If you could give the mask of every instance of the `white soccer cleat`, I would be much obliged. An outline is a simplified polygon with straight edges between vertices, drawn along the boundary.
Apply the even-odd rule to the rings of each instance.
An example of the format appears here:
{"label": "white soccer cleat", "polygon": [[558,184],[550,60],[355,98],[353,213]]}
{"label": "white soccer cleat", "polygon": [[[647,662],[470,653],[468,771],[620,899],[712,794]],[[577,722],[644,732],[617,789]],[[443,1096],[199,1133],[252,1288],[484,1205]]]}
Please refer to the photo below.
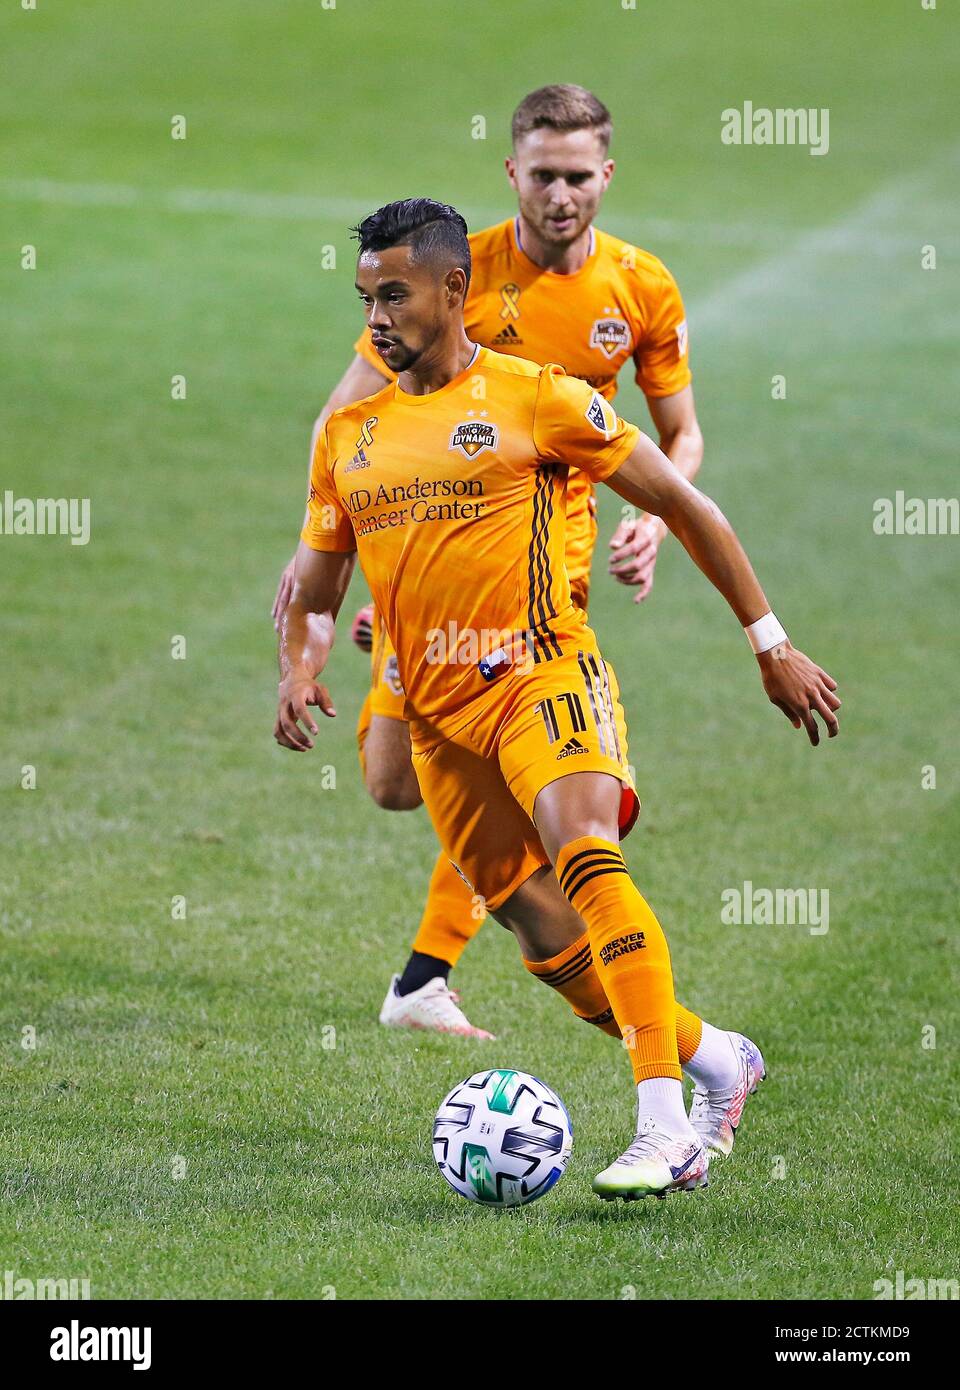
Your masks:
{"label": "white soccer cleat", "polygon": [[471,1024],[459,1007],[459,995],[450,989],[442,977],[436,976],[417,990],[403,996],[399,995],[396,988],[401,976],[394,974],[379,1015],[379,1023],[390,1027],[426,1030],[483,1040],[494,1040],[494,1035]]}
{"label": "white soccer cleat", "polygon": [[623,1155],[593,1180],[592,1190],[604,1200],[622,1198],[629,1201],[648,1196],[664,1197],[671,1191],[690,1191],[708,1184],[709,1153],[695,1134],[675,1135],[663,1130],[651,1118],[641,1122],[640,1131]]}
{"label": "white soccer cleat", "polygon": [[727,1033],[738,1057],[738,1076],[735,1085],[727,1090],[709,1090],[699,1085],[695,1087],[690,1113],[690,1123],[707,1149],[716,1154],[727,1156],[733,1149],[736,1133],[747,1098],[765,1077],[765,1065],[760,1051],[754,1043],[744,1036],[734,1032]]}

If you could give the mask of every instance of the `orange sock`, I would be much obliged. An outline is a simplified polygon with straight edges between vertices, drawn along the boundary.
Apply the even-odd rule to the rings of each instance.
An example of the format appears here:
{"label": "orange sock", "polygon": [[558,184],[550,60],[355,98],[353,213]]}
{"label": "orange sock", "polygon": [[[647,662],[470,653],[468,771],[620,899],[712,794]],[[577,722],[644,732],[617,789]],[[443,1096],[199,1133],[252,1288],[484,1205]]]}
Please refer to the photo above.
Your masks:
{"label": "orange sock", "polygon": [[538,963],[524,959],[524,964],[529,972],[563,996],[578,1017],[596,1026],[613,1037],[621,1038],[621,1032],[593,964],[588,934],[586,931],[581,938],[550,959]]}
{"label": "orange sock", "polygon": [[[583,936],[549,960],[538,962],[523,960],[527,970],[542,982],[552,987],[567,1000],[578,1017],[616,1038],[621,1038],[621,1033],[595,968],[589,946],[589,933],[585,932]],[[702,1020],[678,1002],[676,1006],[676,1029],[679,1060],[683,1066],[691,1059],[699,1047],[702,1031]]]}
{"label": "orange sock", "polygon": [[444,960],[452,966],[456,964],[466,946],[482,925],[486,913],[475,905],[473,894],[445,855],[441,851],[434,866],[423,915],[411,949]]}
{"label": "orange sock", "polygon": [[700,1017],[684,1007],[681,1003],[676,1002],[676,1035],[679,1059],[682,1066],[686,1065],[695,1054],[700,1045],[702,1035],[703,1021]]}
{"label": "orange sock", "polygon": [[591,951],[601,985],[628,1046],[636,1082],[661,1076],[682,1080],[677,1041],[677,1017],[672,972],[666,939],[656,917],[631,880],[618,845],[599,837],[583,836],[567,844],[557,857],[556,870],[563,892],[587,925]]}

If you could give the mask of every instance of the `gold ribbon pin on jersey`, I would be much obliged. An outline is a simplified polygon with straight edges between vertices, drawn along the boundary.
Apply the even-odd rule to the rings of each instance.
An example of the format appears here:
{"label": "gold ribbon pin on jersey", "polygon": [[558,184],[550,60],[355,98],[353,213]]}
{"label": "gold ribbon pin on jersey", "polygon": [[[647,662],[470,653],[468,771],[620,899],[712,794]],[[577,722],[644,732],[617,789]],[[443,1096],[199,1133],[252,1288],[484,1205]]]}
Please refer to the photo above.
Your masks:
{"label": "gold ribbon pin on jersey", "polygon": [[361,434],[356,443],[357,450],[362,450],[364,446],[370,447],[373,442],[372,428],[378,424],[378,417],[374,416],[367,419],[363,424]]}
{"label": "gold ribbon pin on jersey", "polygon": [[508,283],[501,288],[501,297],[503,304],[500,314],[501,319],[519,319],[520,315],[519,306],[520,288],[514,283]]}

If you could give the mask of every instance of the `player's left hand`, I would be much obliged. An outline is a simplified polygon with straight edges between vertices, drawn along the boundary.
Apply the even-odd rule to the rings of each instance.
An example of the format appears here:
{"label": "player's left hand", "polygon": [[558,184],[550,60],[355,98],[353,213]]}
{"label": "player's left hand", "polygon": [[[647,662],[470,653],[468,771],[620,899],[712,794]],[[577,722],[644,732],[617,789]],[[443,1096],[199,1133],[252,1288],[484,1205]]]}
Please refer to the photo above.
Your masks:
{"label": "player's left hand", "polygon": [[820,742],[820,731],[814,715],[819,715],[831,739],[839,733],[839,722],[836,712],[841,706],[841,701],[835,693],[838,682],[787,641],[757,656],[765,690],[770,700],[778,707],[797,729],[805,727],[812,746]]}
{"label": "player's left hand", "polygon": [[309,706],[318,707],[327,717],[334,717],[336,713],[331,697],[326,687],[301,677],[293,681],[282,680],[279,687],[278,709],[273,736],[280,745],[296,751],[307,751],[313,747],[313,743],[305,729],[315,735],[320,731],[309,711]]}
{"label": "player's left hand", "polygon": [[628,519],[621,521],[609,543],[611,551],[608,568],[609,572],[618,582],[638,589],[634,602],[642,602],[649,594],[653,586],[654,570],[659,547],[667,532],[665,524],[658,517],[645,516],[635,519]]}

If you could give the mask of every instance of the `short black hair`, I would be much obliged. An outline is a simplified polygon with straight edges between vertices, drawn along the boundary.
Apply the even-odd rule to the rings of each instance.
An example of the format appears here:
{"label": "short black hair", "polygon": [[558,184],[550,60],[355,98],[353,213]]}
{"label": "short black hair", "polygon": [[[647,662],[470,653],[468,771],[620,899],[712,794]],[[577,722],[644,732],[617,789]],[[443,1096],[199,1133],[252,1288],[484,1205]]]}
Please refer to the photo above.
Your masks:
{"label": "short black hair", "polygon": [[422,197],[401,200],[385,205],[366,217],[351,232],[360,244],[360,252],[384,250],[398,245],[408,245],[415,262],[433,261],[450,262],[464,271],[469,286],[472,265],[467,223],[460,213],[450,205]]}

